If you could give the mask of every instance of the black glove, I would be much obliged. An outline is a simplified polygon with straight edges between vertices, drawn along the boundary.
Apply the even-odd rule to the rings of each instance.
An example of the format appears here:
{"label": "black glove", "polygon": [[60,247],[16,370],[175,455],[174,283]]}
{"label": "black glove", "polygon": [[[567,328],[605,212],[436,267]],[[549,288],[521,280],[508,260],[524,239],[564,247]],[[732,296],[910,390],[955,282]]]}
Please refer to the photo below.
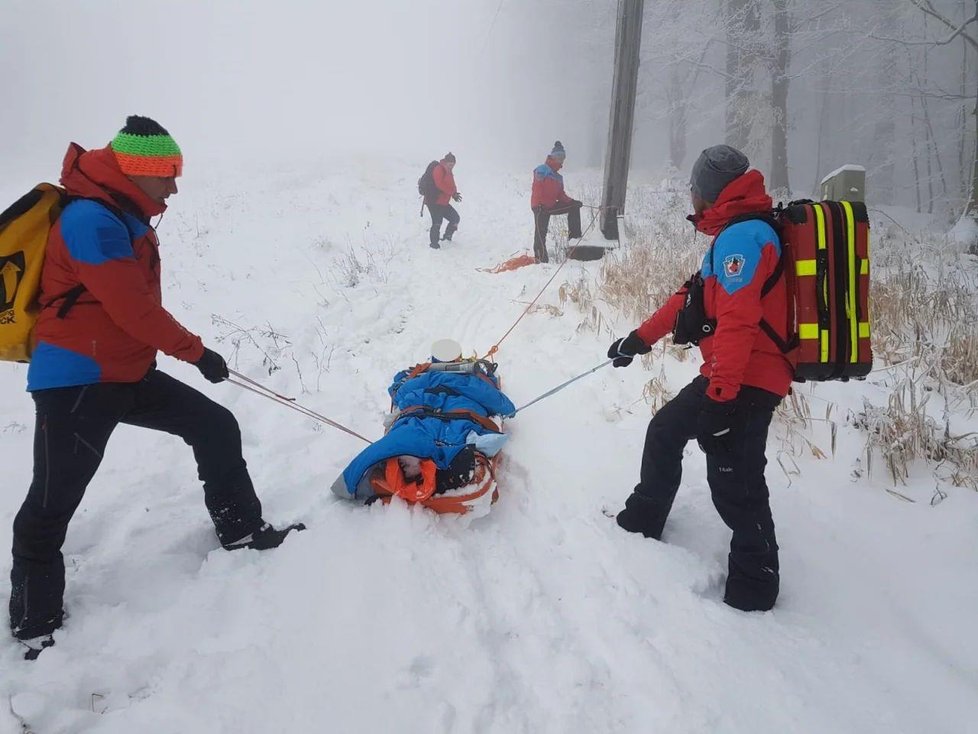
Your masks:
{"label": "black glove", "polygon": [[207,380],[213,383],[218,383],[223,381],[229,377],[229,369],[223,357],[217,353],[209,349],[205,348],[202,357],[193,363]]}
{"label": "black glove", "polygon": [[451,198],[456,202],[460,202],[462,199],[462,195],[458,192],[457,192],[453,194]]}
{"label": "black glove", "polygon": [[634,329],[628,336],[617,340],[612,344],[608,351],[607,356],[613,359],[613,367],[625,367],[631,364],[634,356],[645,354],[651,351],[651,346],[647,345],[637,334]]}
{"label": "black glove", "polygon": [[718,402],[708,397],[704,397],[704,403],[698,416],[697,427],[697,440],[700,447],[706,454],[718,456],[727,456],[731,453],[736,440],[740,422],[737,408],[735,401],[723,402]]}

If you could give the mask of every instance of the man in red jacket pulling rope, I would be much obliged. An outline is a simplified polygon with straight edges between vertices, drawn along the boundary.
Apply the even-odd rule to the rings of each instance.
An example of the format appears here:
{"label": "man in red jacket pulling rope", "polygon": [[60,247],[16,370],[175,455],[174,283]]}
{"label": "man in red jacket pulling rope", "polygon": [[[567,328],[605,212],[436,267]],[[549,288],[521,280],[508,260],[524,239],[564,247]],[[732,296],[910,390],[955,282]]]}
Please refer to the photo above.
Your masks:
{"label": "man in red jacket pulling rope", "polygon": [[763,218],[773,207],[760,172],[749,169],[747,157],[726,144],[705,149],[694,165],[691,178],[692,220],[697,230],[714,238],[698,273],[637,329],[612,344],[608,354],[617,368],[629,365],[635,356],[649,352],[653,344],[698,313],[695,329],[703,359],[700,375],[655,414],[648,427],[639,481],[616,520],[623,529],[659,540],[681,481],[683,450],[688,441],[695,438],[706,455],[708,480],[715,508],[732,532],[724,602],[744,611],[769,610],[775,603],[779,589],[778,548],[764,474],[766,439],[773,412],[788,391],[794,373],[791,363],[761,326],[763,320],[787,342],[788,296],[784,277],[778,274],[782,243],[770,223]]}
{"label": "man in red jacket pulling rope", "polygon": [[566,214],[568,225],[568,239],[578,239],[582,238],[580,211],[583,203],[565,194],[563,176],[559,173],[567,157],[563,144],[558,139],[543,164],[534,169],[531,196],[531,206],[534,216],[534,254],[539,263],[547,263],[549,259],[546,244],[550,217]]}
{"label": "man in red jacket pulling rope", "polygon": [[209,382],[221,382],[230,375],[224,359],[183,326],[162,305],[159,242],[149,219],[164,212],[167,198],[177,192],[176,178],[182,174],[182,153],[169,133],[151,118],[132,116],[108,146],[89,152],[72,143],[65,157],[61,180],[71,199],[50,231],[41,278],[41,312],[33,334],[34,344],[27,385],[36,405],[33,481],[13,525],[13,563],[11,572],[10,625],[14,636],[27,644],[29,660],[54,642],[50,634],[62,626],[65,571],[61,550],[70,521],[101,462],[109,437],[120,422],[177,435],[193,449],[206,505],[222,546],[229,550],[240,548],[266,549],[278,546],[291,529],[304,529],[301,524],[278,530],[265,521],[242,452],[241,434],[235,417],[225,408],[156,368],[157,351],[195,365]]}

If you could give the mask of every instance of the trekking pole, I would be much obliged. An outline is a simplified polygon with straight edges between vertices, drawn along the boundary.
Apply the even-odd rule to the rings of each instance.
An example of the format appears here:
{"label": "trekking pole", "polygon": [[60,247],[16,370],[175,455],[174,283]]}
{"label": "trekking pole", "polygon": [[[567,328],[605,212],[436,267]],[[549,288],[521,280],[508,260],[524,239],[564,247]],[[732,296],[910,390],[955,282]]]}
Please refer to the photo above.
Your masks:
{"label": "trekking pole", "polygon": [[229,368],[230,376],[226,379],[230,383],[290,408],[306,416],[324,424],[329,425],[370,444],[371,440],[332,420],[300,404],[293,398],[282,395],[236,371]]}
{"label": "trekking pole", "polygon": [[576,381],[612,363],[613,359],[608,360],[577,376],[570,379],[536,398],[517,409],[512,415],[514,416],[528,407],[546,398],[555,394]]}

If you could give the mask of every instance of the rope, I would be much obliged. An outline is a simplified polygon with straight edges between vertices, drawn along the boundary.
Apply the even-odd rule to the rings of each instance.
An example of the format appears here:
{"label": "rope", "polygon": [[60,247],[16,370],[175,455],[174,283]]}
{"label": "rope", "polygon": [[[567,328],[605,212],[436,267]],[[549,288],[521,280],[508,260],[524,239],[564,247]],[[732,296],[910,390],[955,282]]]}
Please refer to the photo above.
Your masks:
{"label": "rope", "polygon": [[371,440],[352,430],[298,403],[292,398],[282,395],[236,371],[229,369],[230,376],[226,380],[235,385],[290,408],[308,417],[335,428],[360,439],[370,444]]}
{"label": "rope", "polygon": [[581,374],[570,379],[527,403],[516,410],[513,414],[514,416],[528,407],[560,391],[574,382],[612,363],[613,359],[608,360]]}
{"label": "rope", "polygon": [[494,14],[488,30],[486,34],[482,52],[484,56],[488,48],[492,32],[505,0],[500,0]]}
{"label": "rope", "polygon": [[592,217],[591,221],[579,240],[567,253],[565,257],[553,274],[540,291],[527,306],[517,319],[503,335],[489,350],[482,359],[489,359],[497,352],[500,345],[515,328],[518,324],[529,312],[553,281],[567,262],[573,253],[593,227],[599,215],[602,208],[597,206],[597,210]]}

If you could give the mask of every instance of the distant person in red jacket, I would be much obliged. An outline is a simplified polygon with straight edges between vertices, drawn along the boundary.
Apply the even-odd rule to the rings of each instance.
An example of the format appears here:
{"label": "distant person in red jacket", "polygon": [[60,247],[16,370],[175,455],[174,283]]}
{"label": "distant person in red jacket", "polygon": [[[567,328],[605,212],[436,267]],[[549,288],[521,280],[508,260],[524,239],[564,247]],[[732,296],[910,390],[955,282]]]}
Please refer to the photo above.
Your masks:
{"label": "distant person in red jacket", "polygon": [[780,273],[781,241],[770,223],[763,218],[773,207],[760,172],[749,169],[747,157],[731,146],[721,145],[705,149],[696,162],[691,175],[692,220],[697,230],[714,238],[696,275],[635,331],[613,343],[607,354],[616,367],[625,367],[671,331],[679,343],[689,343],[680,334],[695,335],[704,360],[698,376],[655,414],[648,427],[639,482],[616,519],[621,528],[659,540],[681,481],[683,451],[688,441],[695,438],[706,455],[707,477],[715,507],[732,532],[724,602],[744,611],[767,610],[774,606],[779,590],[778,547],[764,474],[767,433],[774,411],[789,390],[794,368],[769,334],[787,342],[789,329],[786,283]]}
{"label": "distant person in red jacket", "polygon": [[564,163],[566,155],[563,144],[558,140],[544,163],[534,169],[531,199],[531,207],[534,214],[534,254],[539,262],[544,263],[549,261],[546,245],[550,216],[568,214],[568,238],[577,239],[582,237],[580,211],[583,203],[571,198],[564,192],[563,178],[559,173]]}
{"label": "distant person in red jacket", "polygon": [[[460,202],[462,198],[456,187],[453,172],[456,162],[456,156],[450,152],[432,169],[434,192],[424,198],[432,220],[432,224],[429,233],[429,244],[431,248],[440,249],[440,241],[451,242],[453,235],[458,228],[460,217],[456,209],[451,205],[450,201]],[[440,237],[442,219],[448,222],[443,236]]]}
{"label": "distant person in red jacket", "polygon": [[178,436],[193,449],[206,505],[224,549],[266,549],[279,545],[289,531],[302,525],[277,530],[265,521],[242,454],[241,432],[233,415],[225,408],[156,368],[158,350],[196,366],[207,380],[216,384],[230,376],[224,358],[209,349],[162,306],[159,243],[149,218],[164,213],[167,198],[176,192],[183,161],[179,147],[165,129],[147,117],[132,116],[107,147],[87,152],[72,142],[65,156],[61,181],[71,199],[50,231],[41,278],[41,312],[33,334],[34,345],[27,386],[36,405],[33,479],[26,498],[14,520],[9,624],[15,637],[27,643],[29,660],[54,642],[50,634],[62,626],[65,571],[61,550],[70,522],[100,464],[110,436],[119,423],[158,430]]}

